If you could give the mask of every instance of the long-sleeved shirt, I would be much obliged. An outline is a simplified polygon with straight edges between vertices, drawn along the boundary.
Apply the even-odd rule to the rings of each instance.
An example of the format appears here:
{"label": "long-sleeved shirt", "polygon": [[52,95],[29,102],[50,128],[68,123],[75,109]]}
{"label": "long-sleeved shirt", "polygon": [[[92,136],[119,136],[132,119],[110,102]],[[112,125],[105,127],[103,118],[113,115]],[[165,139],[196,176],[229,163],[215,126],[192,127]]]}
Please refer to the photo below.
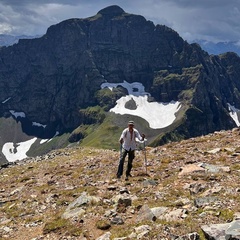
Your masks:
{"label": "long-sleeved shirt", "polygon": [[138,130],[133,128],[133,130],[132,135],[130,132],[128,128],[127,128],[125,129],[124,129],[120,137],[120,139],[123,139],[123,148],[128,151],[131,149],[131,150],[135,150],[136,148],[136,138],[140,140],[141,142],[142,138],[139,132],[138,131]]}

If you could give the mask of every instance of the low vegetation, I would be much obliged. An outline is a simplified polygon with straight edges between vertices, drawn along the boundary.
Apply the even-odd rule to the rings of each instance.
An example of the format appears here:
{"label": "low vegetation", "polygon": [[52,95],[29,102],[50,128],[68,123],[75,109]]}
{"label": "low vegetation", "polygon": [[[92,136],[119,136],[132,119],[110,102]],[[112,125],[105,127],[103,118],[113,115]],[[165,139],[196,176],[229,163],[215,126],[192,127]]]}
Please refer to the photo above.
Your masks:
{"label": "low vegetation", "polygon": [[[26,239],[95,239],[107,232],[111,232],[111,239],[128,236],[135,231],[134,229],[142,225],[147,225],[151,228],[146,239],[171,239],[171,236],[182,236],[189,233],[197,232],[201,240],[205,239],[201,229],[201,225],[231,222],[239,209],[240,205],[238,181],[239,177],[239,166],[240,156],[237,151],[240,143],[238,129],[219,132],[209,135],[173,143],[169,143],[155,148],[146,147],[146,156],[142,145],[137,152],[132,173],[133,177],[129,181],[117,180],[115,176],[119,158],[119,151],[76,146],[55,151],[47,155],[40,161],[36,159],[23,160],[14,165],[1,169],[0,180],[1,184],[0,191],[0,239],[28,240]],[[171,211],[179,209],[186,211],[185,217],[178,219],[159,218],[154,221],[137,221],[140,208],[145,205],[151,208],[164,207]],[[94,200],[82,206],[85,214],[66,219],[61,216],[70,204],[85,192],[90,196],[98,197],[100,201]],[[193,164],[199,164],[203,162],[211,166],[228,168],[228,171],[191,173],[181,176],[182,169]],[[132,201],[130,206],[119,206],[116,211],[115,199],[121,192],[126,190]],[[196,201],[208,196],[214,200],[206,205],[196,205]],[[113,224],[114,212],[124,221],[120,224]],[[106,124],[106,128],[111,128],[111,124]],[[210,152],[215,149],[215,153]]]}

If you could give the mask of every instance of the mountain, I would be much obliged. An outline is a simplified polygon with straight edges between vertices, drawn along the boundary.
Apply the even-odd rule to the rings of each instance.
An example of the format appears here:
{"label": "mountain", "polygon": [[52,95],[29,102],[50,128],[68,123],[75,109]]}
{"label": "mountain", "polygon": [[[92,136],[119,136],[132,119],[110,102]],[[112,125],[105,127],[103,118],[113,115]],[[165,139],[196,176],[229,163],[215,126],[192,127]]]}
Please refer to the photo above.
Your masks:
{"label": "mountain", "polygon": [[25,36],[27,35],[14,36],[6,34],[0,34],[0,47],[3,46],[8,46],[18,43],[19,39],[30,39],[40,37],[38,36]]}
{"label": "mountain", "polygon": [[238,54],[240,57],[240,46],[239,42],[235,41],[236,42],[218,42],[216,43],[208,41],[202,40],[195,40],[194,42],[198,43],[201,47],[202,49],[206,51],[210,54],[218,55],[221,54],[228,52],[234,52]]}
{"label": "mountain", "polygon": [[75,144],[105,148],[118,148],[118,139],[122,130],[129,119],[133,119],[137,128],[146,134],[148,139],[148,145],[156,146],[169,142],[203,135],[223,129],[231,129],[239,125],[238,114],[240,107],[240,58],[235,53],[228,53],[217,56],[211,56],[200,48],[199,44],[189,44],[180,37],[178,33],[164,25],[155,25],[141,16],[127,13],[118,6],[110,6],[101,10],[94,16],[83,19],[70,19],[49,27],[46,33],[42,37],[33,39],[20,39],[18,43],[11,46],[0,48],[0,127],[1,135],[0,144],[2,148],[1,161],[13,161],[30,156],[40,155],[52,149]]}
{"label": "mountain", "polygon": [[[0,233],[1,239],[16,240],[45,239],[57,240],[62,239],[81,240],[104,239],[174,239],[178,240],[187,239],[217,240],[222,239],[239,239],[239,210],[240,206],[239,195],[239,155],[240,147],[239,129],[216,132],[211,134],[178,142],[172,142],[156,148],[147,147],[146,152],[142,150],[137,150],[131,177],[127,182],[123,179],[117,180],[116,175],[119,153],[113,150],[79,147],[61,149],[53,151],[44,156],[19,161],[0,171],[0,179],[1,183],[0,194]],[[147,166],[145,166],[145,155]]]}

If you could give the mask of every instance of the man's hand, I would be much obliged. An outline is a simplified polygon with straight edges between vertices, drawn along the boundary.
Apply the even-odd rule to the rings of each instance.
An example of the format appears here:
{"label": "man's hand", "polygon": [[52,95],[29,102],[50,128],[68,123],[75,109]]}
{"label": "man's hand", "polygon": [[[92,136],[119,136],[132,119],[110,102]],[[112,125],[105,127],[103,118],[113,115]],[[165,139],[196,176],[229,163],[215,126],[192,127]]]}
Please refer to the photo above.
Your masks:
{"label": "man's hand", "polygon": [[144,140],[145,136],[145,134],[141,134],[142,139]]}
{"label": "man's hand", "polygon": [[119,140],[120,144],[123,144],[123,139],[122,138]]}

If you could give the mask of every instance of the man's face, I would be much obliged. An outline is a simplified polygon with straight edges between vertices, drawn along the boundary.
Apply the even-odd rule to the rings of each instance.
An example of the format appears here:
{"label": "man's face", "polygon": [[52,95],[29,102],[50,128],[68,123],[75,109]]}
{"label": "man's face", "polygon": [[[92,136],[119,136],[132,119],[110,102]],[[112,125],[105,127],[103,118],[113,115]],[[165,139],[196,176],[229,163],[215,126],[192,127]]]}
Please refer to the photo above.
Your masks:
{"label": "man's face", "polygon": [[134,125],[132,124],[128,124],[129,129],[133,129]]}

